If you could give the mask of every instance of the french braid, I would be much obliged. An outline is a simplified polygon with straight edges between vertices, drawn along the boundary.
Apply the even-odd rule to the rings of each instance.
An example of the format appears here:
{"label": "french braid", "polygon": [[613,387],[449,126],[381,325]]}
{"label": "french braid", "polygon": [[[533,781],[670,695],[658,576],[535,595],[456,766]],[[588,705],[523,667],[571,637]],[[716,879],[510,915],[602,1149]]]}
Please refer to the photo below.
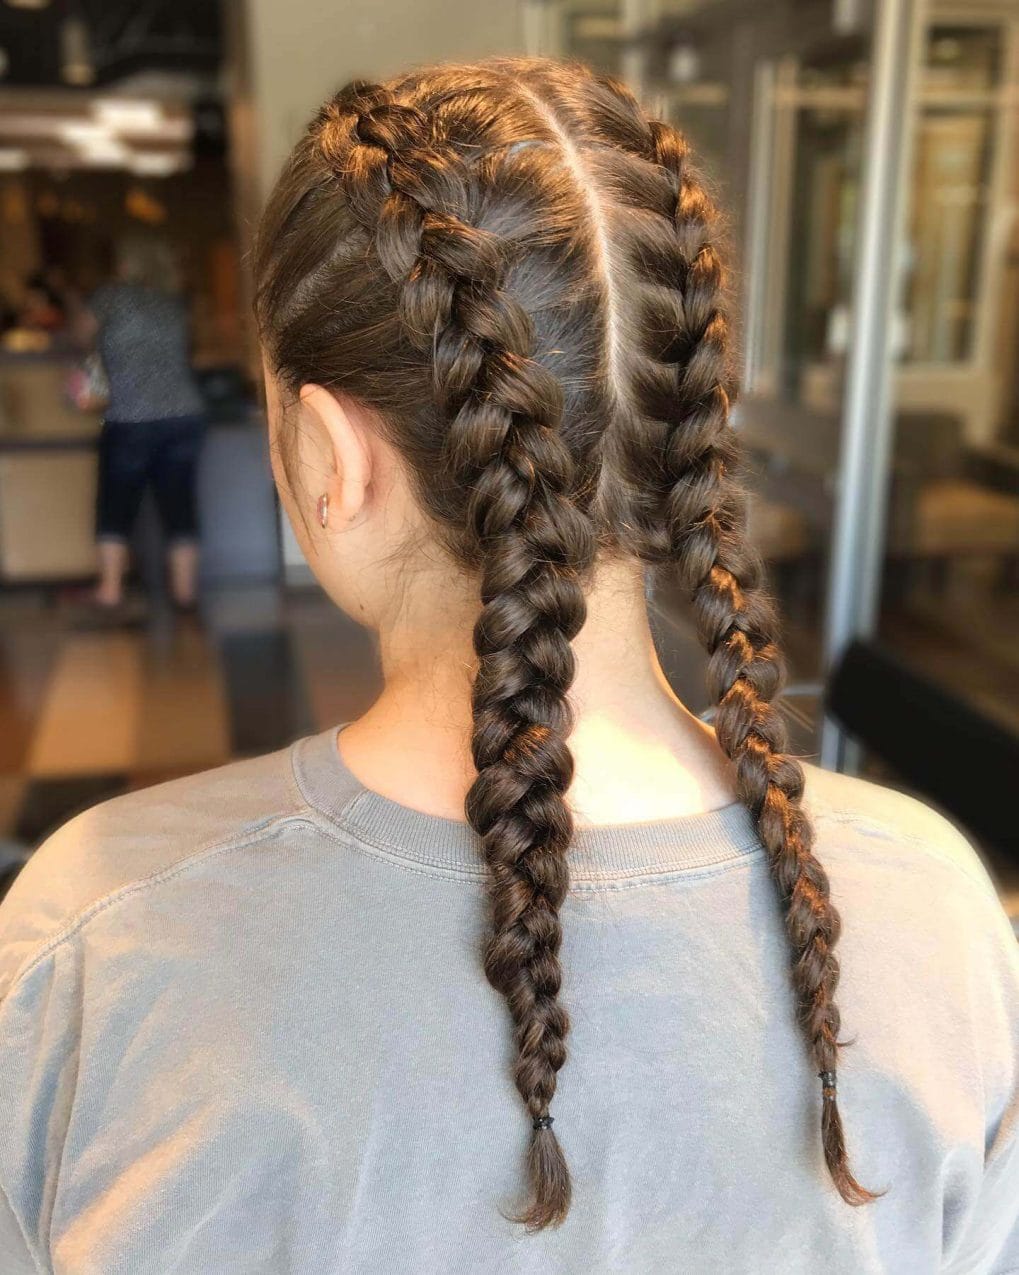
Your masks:
{"label": "french braid", "polygon": [[375,227],[375,247],[388,277],[402,286],[401,305],[409,336],[419,346],[433,346],[433,391],[448,428],[443,458],[462,489],[471,492],[466,519],[471,556],[479,563],[482,610],[473,633],[478,666],[474,684],[472,754],[478,774],[465,803],[489,870],[493,929],[483,961],[487,978],[507,1001],[516,1032],[515,1083],[533,1121],[529,1166],[533,1199],[517,1219],[533,1229],[560,1222],[570,1206],[570,1178],[548,1111],[565,1058],[568,1015],[559,1000],[561,927],[558,914],[570,884],[566,855],[574,831],[566,795],[574,770],[566,739],[572,722],[567,694],[575,672],[571,641],[583,624],[587,608],[581,578],[594,556],[591,522],[573,503],[574,461],[559,435],[564,397],[557,379],[533,359],[534,336],[530,317],[501,285],[512,251],[496,236],[469,223],[471,171],[457,155],[438,151],[428,140],[428,121],[420,111],[394,101],[381,87],[360,85],[338,107],[358,106],[341,176],[348,200],[367,225]]}
{"label": "french braid", "polygon": [[709,654],[708,688],[717,709],[714,726],[720,746],[734,763],[740,797],[753,814],[785,912],[799,1021],[821,1082],[821,1141],[830,1176],[847,1204],[860,1205],[876,1197],[857,1182],[850,1171],[836,1092],[840,1015],[835,1000],[840,968],[834,950],[842,928],[824,869],[812,852],[813,831],[801,803],[804,781],[802,766],[787,754],[786,725],[774,702],[786,672],[777,643],[778,619],[763,586],[761,559],[744,535],[744,492],[731,475],[740,454],[730,425],[723,268],[714,246],[715,209],[693,172],[686,139],[666,122],[648,121],[624,85],[604,77],[599,83],[629,109],[634,133],[643,132],[645,157],[667,175],[671,207],[666,209],[672,243],[657,241],[656,252],[641,258],[654,286],[644,310],[642,331],[655,334],[630,385],[642,421],[661,420],[667,430],[657,455],[633,437],[628,452],[632,480],[644,494],[658,495],[657,516],[645,520],[633,548],[649,562],[672,564],[690,597],[700,636]]}
{"label": "french braid", "polygon": [[736,437],[729,425],[728,332],[713,207],[691,168],[686,142],[670,125],[648,119],[624,87],[579,67],[539,60],[493,59],[477,65],[418,71],[385,85],[353,84],[324,106],[295,150],[262,222],[256,261],[259,319],[274,368],[294,388],[315,380],[371,406],[404,457],[421,504],[454,556],[477,575],[481,608],[474,632],[472,756],[478,773],[465,802],[487,868],[492,928],[484,954],[484,972],[509,1006],[517,1053],[513,1078],[533,1124],[528,1158],[529,1202],[514,1216],[532,1229],[560,1223],[570,1207],[571,1182],[550,1113],[570,1024],[560,997],[561,906],[569,888],[572,646],[585,617],[585,583],[597,553],[628,555],[676,576],[688,594],[705,649],[719,744],[732,761],[741,798],[753,813],[784,911],[798,1019],[822,1082],[821,1135],[827,1167],[844,1200],[856,1205],[874,1198],[850,1173],[836,1098],[838,941],[840,924],[802,805],[803,769],[789,755],[776,698],[784,676],[774,610],[763,586],[761,562],[746,539]]}

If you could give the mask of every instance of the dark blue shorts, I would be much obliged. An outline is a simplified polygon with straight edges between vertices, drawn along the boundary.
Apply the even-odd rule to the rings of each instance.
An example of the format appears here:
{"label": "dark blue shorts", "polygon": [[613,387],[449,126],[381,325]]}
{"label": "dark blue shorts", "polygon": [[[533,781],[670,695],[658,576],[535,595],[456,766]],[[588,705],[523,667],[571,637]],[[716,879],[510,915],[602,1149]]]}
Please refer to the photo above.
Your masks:
{"label": "dark blue shorts", "polygon": [[189,541],[197,538],[196,472],[199,452],[206,425],[205,417],[194,416],[135,422],[104,421],[100,435],[98,458],[97,535],[98,539],[127,540],[131,534],[146,487],[151,484],[168,541]]}

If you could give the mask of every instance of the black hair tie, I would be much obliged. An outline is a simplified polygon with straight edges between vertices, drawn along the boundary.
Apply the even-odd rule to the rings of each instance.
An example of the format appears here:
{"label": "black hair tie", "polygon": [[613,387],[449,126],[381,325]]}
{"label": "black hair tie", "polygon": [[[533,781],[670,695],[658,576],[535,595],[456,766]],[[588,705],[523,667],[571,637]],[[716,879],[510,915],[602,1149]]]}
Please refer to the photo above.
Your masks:
{"label": "black hair tie", "polygon": [[534,1119],[532,1128],[536,1131],[543,1129],[551,1129],[554,1119],[551,1115],[544,1115]]}
{"label": "black hair tie", "polygon": [[835,1101],[836,1095],[836,1072],[833,1070],[828,1070],[817,1073],[822,1082],[822,1093],[824,1101]]}

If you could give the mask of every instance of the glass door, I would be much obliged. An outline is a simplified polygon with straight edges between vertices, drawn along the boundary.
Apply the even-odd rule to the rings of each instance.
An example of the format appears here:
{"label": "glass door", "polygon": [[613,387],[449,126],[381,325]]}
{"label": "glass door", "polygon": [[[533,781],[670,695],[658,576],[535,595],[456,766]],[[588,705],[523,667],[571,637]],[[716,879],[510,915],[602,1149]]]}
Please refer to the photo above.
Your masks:
{"label": "glass door", "polygon": [[878,633],[883,643],[919,675],[1008,730],[1019,733],[1019,592],[1019,223],[1017,219],[1019,140],[1016,117],[1018,6],[999,6],[997,16],[974,17],[971,5],[933,9],[924,35],[922,71],[914,106],[917,120],[904,268],[906,279],[899,325],[903,335],[893,382],[893,449]]}
{"label": "glass door", "polygon": [[[784,645],[791,668],[786,701],[796,751],[815,756],[820,748],[831,550],[840,459],[847,349],[851,327],[872,35],[867,6],[834,5],[828,0],[763,0],[752,6],[727,0],[630,1],[614,5],[562,4],[558,9],[559,53],[587,56],[604,69],[624,75],[650,107],[676,123],[688,137],[723,210],[735,294],[733,309],[741,325],[743,389],[733,420],[743,436],[750,492],[750,532],[761,551],[784,613]],[[655,598],[655,619],[665,668],[684,701],[699,711],[710,712],[703,689],[703,659],[682,598],[665,594]]]}

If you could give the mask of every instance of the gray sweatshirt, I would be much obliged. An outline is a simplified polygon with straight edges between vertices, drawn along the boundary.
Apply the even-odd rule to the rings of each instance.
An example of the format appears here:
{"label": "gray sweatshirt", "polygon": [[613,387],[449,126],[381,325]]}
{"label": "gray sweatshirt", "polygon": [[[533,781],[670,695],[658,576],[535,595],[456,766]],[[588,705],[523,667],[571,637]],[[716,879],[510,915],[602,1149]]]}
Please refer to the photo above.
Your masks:
{"label": "gray sweatshirt", "polygon": [[740,805],[661,822],[580,831],[572,855],[572,889],[563,909],[564,1000],[573,1024],[552,1114],[574,1178],[574,1205],[563,1227],[531,1236],[499,1214],[516,1206],[530,1124],[511,1082],[512,1040],[506,1004],[484,979],[479,960],[487,927],[484,871],[467,825],[412,811],[362,787],[340,760],[331,730],[282,752],[119,798],[80,815],[40,848],[0,909],[0,1265],[3,1275],[277,1275],[620,1272],[1003,1275],[1019,1270],[1019,958],[1010,928],[978,857],[951,824],[917,800],[807,764],[806,800],[843,921],[841,1005],[846,1037],[838,1084],[853,1164],[862,1183],[888,1193],[867,1208],[846,1207],[825,1177],[819,1145],[820,1088],[796,1027],[781,909],[749,815]]}

